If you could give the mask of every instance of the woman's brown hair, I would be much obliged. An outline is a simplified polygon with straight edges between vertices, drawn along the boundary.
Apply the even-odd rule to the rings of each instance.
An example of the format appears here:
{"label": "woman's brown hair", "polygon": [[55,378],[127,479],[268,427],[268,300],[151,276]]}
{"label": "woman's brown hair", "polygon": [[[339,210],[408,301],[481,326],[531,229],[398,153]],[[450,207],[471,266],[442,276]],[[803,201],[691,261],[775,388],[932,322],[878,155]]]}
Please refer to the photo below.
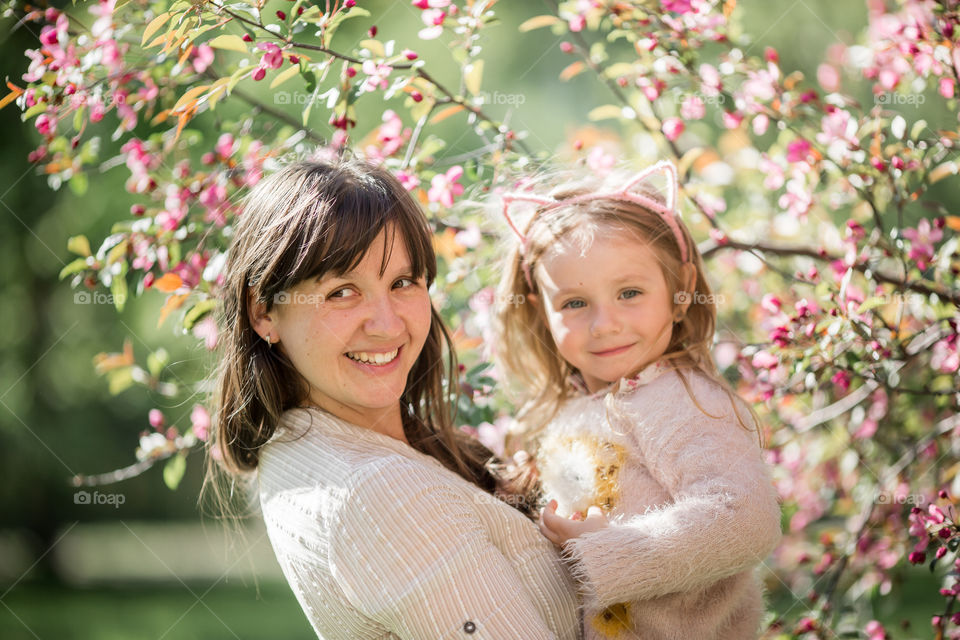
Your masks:
{"label": "woman's brown hair", "polygon": [[[229,513],[217,476],[222,469],[234,478],[257,468],[262,448],[274,435],[283,412],[307,402],[309,385],[279,348],[272,348],[253,330],[248,313],[249,302],[263,303],[269,312],[277,295],[305,280],[329,273],[342,274],[357,266],[381,232],[387,234],[385,253],[396,239],[405,242],[414,275],[425,279],[429,287],[438,272],[430,228],[421,208],[388,170],[354,159],[331,163],[299,162],[287,166],[259,182],[248,194],[227,256],[220,297],[220,350],[214,401],[213,428],[207,481],[222,509]],[[487,448],[452,425],[458,386],[456,361],[449,334],[434,308],[427,340],[411,371],[400,400],[404,432],[412,447],[438,460],[448,468],[492,494],[497,483],[489,468],[493,456]]]}

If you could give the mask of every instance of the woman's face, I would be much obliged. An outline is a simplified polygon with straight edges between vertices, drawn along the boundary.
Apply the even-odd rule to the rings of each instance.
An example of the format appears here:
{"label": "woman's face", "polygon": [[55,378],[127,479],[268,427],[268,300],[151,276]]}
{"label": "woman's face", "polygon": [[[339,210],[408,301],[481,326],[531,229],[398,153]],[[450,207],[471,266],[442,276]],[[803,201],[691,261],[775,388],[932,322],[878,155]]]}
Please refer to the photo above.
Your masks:
{"label": "woman's face", "polygon": [[341,418],[358,425],[383,431],[399,417],[399,400],[406,386],[408,375],[424,345],[431,322],[431,304],[425,280],[411,272],[411,262],[403,238],[386,247],[389,258],[384,273],[380,273],[387,234],[381,231],[355,269],[339,277],[331,274],[305,281],[276,296],[272,310],[263,317],[271,326],[258,326],[254,312],[254,328],[262,335],[270,333],[297,370],[310,384],[310,402]]}

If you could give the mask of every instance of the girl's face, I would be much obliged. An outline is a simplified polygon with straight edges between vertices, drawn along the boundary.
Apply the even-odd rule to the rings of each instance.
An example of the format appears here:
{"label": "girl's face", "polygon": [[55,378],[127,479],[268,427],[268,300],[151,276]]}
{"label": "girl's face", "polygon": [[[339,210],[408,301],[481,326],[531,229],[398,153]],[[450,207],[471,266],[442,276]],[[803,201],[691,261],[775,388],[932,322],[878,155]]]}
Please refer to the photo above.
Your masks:
{"label": "girl's face", "polygon": [[671,338],[674,312],[673,292],[668,290],[661,263],[655,251],[629,230],[601,230],[585,251],[568,236],[544,253],[536,269],[536,276],[542,296],[541,302],[550,331],[562,357],[581,373],[590,391],[595,392],[613,382],[638,371],[664,354]]}
{"label": "girl's face", "polygon": [[310,382],[312,403],[347,421],[376,430],[398,415],[400,398],[405,388],[408,374],[422,350],[431,324],[431,304],[425,280],[411,273],[411,262],[404,242],[399,238],[388,251],[390,256],[382,276],[380,270],[386,237],[382,231],[356,268],[340,277],[330,274],[302,282],[277,296],[273,309],[267,316],[269,326],[257,327],[262,336],[269,330],[297,371]]}

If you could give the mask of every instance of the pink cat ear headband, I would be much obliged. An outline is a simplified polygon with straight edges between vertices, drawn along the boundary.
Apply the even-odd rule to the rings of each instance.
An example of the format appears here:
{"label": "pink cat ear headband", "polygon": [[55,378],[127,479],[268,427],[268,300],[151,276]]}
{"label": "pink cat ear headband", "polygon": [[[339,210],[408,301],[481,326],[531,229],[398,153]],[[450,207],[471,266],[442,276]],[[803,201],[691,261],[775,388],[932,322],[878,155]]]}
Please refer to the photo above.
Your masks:
{"label": "pink cat ear headband", "polygon": [[[503,214],[509,226],[521,241],[520,251],[522,256],[526,249],[527,239],[515,224],[509,214],[509,206],[514,202],[531,202],[540,206],[538,214],[560,207],[596,200],[618,200],[636,203],[660,215],[672,231],[680,249],[682,263],[688,262],[688,248],[677,219],[679,215],[677,208],[678,176],[675,166],[670,161],[661,161],[632,176],[620,190],[606,192],[594,192],[559,200],[519,194],[508,194],[503,196]],[[630,190],[647,177],[658,173],[663,174],[667,180],[667,196],[665,205],[639,192]],[[528,286],[533,289],[529,265],[523,260],[524,273]]]}

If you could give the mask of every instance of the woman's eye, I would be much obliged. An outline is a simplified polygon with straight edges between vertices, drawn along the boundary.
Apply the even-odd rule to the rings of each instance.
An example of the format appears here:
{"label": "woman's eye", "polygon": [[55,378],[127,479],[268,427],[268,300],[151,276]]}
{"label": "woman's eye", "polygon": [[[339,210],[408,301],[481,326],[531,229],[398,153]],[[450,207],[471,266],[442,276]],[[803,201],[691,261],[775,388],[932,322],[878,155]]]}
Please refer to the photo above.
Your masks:
{"label": "woman's eye", "polygon": [[412,286],[416,284],[416,280],[412,278],[399,278],[394,284],[394,288],[404,288]]}
{"label": "woman's eye", "polygon": [[621,294],[625,299],[629,299],[637,296],[642,294],[642,291],[634,289],[628,289]]}
{"label": "woman's eye", "polygon": [[326,298],[342,298],[351,297],[358,294],[351,288],[346,287],[337,290],[329,294]]}
{"label": "woman's eye", "polygon": [[561,307],[561,309],[577,309],[585,307],[585,303],[583,300],[575,299],[576,300],[571,300],[564,303]]}

